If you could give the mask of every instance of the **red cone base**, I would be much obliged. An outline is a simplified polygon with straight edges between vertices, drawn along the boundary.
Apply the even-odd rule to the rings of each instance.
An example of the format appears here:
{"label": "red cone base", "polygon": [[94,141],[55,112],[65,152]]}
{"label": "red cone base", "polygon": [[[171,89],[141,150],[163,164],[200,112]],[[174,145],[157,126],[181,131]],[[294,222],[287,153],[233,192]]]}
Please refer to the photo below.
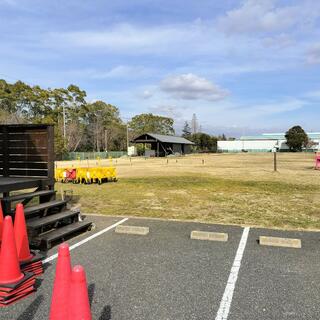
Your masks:
{"label": "red cone base", "polygon": [[15,302],[17,302],[17,301],[30,295],[34,292],[35,292],[35,289],[31,290],[29,291],[31,292],[24,293],[20,295],[15,296],[9,299],[10,300],[0,301],[0,307],[5,307]]}
{"label": "red cone base", "polygon": [[26,262],[20,262],[20,267],[22,272],[30,272],[36,274],[34,275],[39,275],[43,273],[43,265],[42,260],[44,257],[44,256],[40,254],[35,252],[31,252],[32,256],[32,259]]}
{"label": "red cone base", "polygon": [[35,283],[35,277],[34,275],[30,273],[26,273],[24,276],[23,281],[20,281],[20,283],[16,285],[11,285],[11,288],[6,285],[0,284],[0,307],[2,307],[6,306],[27,296],[33,292],[35,291],[34,285]]}
{"label": "red cone base", "polygon": [[22,273],[20,268],[14,234],[11,216],[5,216],[3,223],[2,246],[0,256],[0,306],[5,306],[26,296],[34,291],[35,277],[34,273]]}

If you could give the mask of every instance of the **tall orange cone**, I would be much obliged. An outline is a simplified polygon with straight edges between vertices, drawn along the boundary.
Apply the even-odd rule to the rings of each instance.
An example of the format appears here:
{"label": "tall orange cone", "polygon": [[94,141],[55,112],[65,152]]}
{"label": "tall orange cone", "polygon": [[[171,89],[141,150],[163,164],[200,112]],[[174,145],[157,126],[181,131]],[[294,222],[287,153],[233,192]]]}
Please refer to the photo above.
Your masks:
{"label": "tall orange cone", "polygon": [[34,257],[33,256],[30,251],[26,225],[23,205],[19,202],[16,206],[14,228],[15,239],[17,248],[18,257],[20,262],[28,261],[32,259]]}
{"label": "tall orange cone", "polygon": [[17,282],[24,278],[24,274],[20,270],[14,235],[12,220],[11,216],[6,216],[3,221],[3,225],[2,242],[0,257],[0,284],[8,284]]}
{"label": "tall orange cone", "polygon": [[68,313],[68,303],[69,291],[71,276],[71,262],[69,248],[68,243],[64,243],[59,246],[58,251],[58,257],[57,261],[55,277],[53,290],[50,311],[50,320],[56,320],[67,319]]}
{"label": "tall orange cone", "polygon": [[1,204],[1,200],[0,202],[0,248],[1,246],[2,235],[3,221],[3,212]]}
{"label": "tall orange cone", "polygon": [[92,320],[91,314],[88,293],[86,278],[85,271],[83,267],[77,264],[72,270],[71,276],[71,280],[68,304],[69,304],[68,316],[67,320],[73,320],[77,319],[86,320]]}

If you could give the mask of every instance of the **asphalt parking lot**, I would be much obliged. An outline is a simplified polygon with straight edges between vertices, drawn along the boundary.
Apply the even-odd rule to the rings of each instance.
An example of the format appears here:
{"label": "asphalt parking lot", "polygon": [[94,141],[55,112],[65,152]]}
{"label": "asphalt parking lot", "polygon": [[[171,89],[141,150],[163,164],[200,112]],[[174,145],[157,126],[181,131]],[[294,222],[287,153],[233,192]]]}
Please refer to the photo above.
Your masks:
{"label": "asphalt parking lot", "polygon": [[[71,252],[73,265],[80,264],[84,266],[86,271],[93,319],[132,320],[223,319],[320,319],[320,233],[312,232],[287,232],[250,228],[246,239],[244,239],[244,228],[229,226],[130,218],[121,224],[125,225],[148,226],[151,232],[144,236],[121,234],[116,234],[112,228],[89,241],[83,240],[124,219],[116,217],[92,217],[97,226],[95,230],[68,241],[70,246],[77,245]],[[11,320],[48,319],[56,259],[47,262],[44,276],[39,279],[37,292],[24,300],[8,307],[0,309],[0,320]],[[260,235],[277,236],[302,239],[302,249],[296,249],[260,246],[257,240]],[[228,233],[229,237],[227,242],[190,240],[191,230],[222,232]],[[56,253],[57,246],[48,252],[48,258]],[[239,259],[239,243],[245,245]]]}

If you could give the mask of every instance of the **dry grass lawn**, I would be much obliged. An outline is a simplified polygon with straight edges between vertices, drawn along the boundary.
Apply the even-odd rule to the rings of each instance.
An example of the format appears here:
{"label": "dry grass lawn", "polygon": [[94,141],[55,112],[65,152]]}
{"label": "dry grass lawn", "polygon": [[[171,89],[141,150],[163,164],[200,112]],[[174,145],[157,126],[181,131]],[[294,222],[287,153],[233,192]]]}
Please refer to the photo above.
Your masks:
{"label": "dry grass lawn", "polygon": [[[261,153],[259,154],[223,154],[195,155],[167,159],[162,158],[156,159],[132,158],[131,163],[129,158],[124,158],[112,160],[117,169],[119,181],[115,183],[107,183],[103,185],[77,185],[56,183],[57,190],[73,190],[74,200],[80,204],[83,213],[96,213],[110,215],[123,215],[178,219],[218,223],[247,225],[288,229],[299,229],[320,230],[320,171],[314,170],[314,155],[301,153],[278,153],[278,172],[273,172],[273,153]],[[57,162],[57,167],[72,166],[94,166],[97,161],[72,162]],[[102,160],[100,165],[110,165],[110,160]]]}

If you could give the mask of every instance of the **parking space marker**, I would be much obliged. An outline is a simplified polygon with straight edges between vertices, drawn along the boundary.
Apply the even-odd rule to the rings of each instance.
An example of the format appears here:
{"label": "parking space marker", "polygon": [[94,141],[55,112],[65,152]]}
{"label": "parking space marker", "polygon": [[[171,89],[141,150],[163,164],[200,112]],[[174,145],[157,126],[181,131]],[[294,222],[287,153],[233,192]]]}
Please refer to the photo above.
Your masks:
{"label": "parking space marker", "polygon": [[[69,247],[70,251],[78,247],[95,238],[114,228],[128,220],[128,218],[125,218],[104,229],[82,240],[76,243]],[[49,257],[44,260],[43,259],[43,264],[47,263],[57,258],[58,254],[56,253]]]}
{"label": "parking space marker", "polygon": [[228,234],[226,233],[209,232],[203,231],[197,231],[195,230],[191,232],[190,238],[194,240],[198,240],[215,241],[220,241],[224,242],[228,241]]}
{"label": "parking space marker", "polygon": [[149,234],[149,227],[132,226],[124,225],[118,225],[115,229],[115,233],[125,234],[140,235],[145,235]]}
{"label": "parking space marker", "polygon": [[250,227],[245,227],[242,234],[234,261],[231,269],[230,273],[224,293],[215,320],[227,320],[230,309],[234,291],[240,268],[243,255],[246,245],[249,233]]}
{"label": "parking space marker", "polygon": [[274,237],[264,236],[260,236],[259,239],[259,243],[260,245],[269,246],[281,247],[294,248],[301,248],[301,241],[300,239],[286,238]]}

